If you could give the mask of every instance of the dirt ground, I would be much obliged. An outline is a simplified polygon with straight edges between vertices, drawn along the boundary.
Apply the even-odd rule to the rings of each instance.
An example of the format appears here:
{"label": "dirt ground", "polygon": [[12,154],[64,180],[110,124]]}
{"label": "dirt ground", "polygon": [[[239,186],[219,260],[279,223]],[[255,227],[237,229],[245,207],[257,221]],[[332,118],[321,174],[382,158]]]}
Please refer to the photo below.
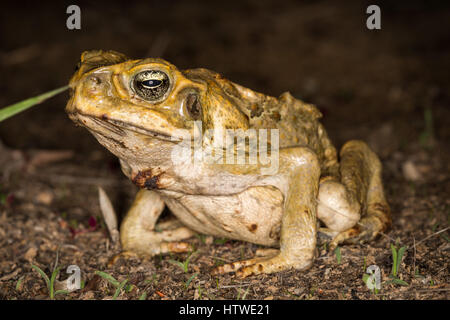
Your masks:
{"label": "dirt ground", "polygon": [[[214,277],[209,273],[215,265],[254,256],[258,245],[198,235],[190,240],[196,250],[184,268],[174,261],[185,262],[190,254],[163,256],[140,260],[136,258],[111,260],[121,249],[111,242],[101,217],[97,187],[102,186],[112,201],[116,211],[122,218],[138,189],[122,175],[117,161],[83,128],[75,127],[65,114],[66,93],[0,124],[0,299],[49,299],[50,295],[43,277],[31,265],[38,266],[50,277],[56,265],[61,268],[54,288],[63,288],[69,264],[81,268],[83,289],[56,295],[55,299],[114,299],[204,299],[448,299],[450,290],[449,268],[450,176],[450,90],[450,27],[450,5],[435,1],[381,2],[382,30],[369,31],[365,26],[367,1],[261,1],[223,2],[148,1],[140,3],[81,2],[82,30],[71,31],[66,28],[66,7],[71,3],[11,2],[0,12],[1,52],[0,107],[67,84],[82,51],[90,49],[114,49],[135,58],[161,56],[181,68],[204,67],[217,71],[233,81],[258,91],[273,95],[288,91],[297,97],[317,105],[324,114],[323,123],[337,148],[350,139],[364,139],[380,155],[384,168],[383,177],[393,220],[392,229],[368,245],[347,245],[339,248],[340,252],[328,252],[325,245],[318,246],[318,257],[312,268],[305,272],[291,271],[255,276],[242,280],[230,275]],[[369,291],[362,279],[368,265],[377,265],[381,271],[381,289],[377,292]],[[393,265],[391,246],[405,247],[396,278],[390,277]],[[105,280],[105,274],[112,276],[117,282]]]}

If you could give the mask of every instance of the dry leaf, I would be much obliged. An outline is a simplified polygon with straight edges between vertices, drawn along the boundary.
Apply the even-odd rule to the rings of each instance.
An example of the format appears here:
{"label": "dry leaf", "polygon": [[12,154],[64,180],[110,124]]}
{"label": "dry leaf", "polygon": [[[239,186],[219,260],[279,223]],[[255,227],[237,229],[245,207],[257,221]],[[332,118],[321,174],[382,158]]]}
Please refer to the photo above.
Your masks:
{"label": "dry leaf", "polygon": [[24,255],[24,258],[28,261],[30,262],[36,257],[37,253],[37,249],[35,247],[31,247],[31,249],[30,247]]}
{"label": "dry leaf", "polygon": [[111,202],[109,198],[103,188],[99,186],[98,188],[99,192],[99,199],[100,207],[105,223],[107,227],[113,243],[117,243],[119,236],[117,217]]}
{"label": "dry leaf", "polygon": [[30,159],[27,164],[28,172],[32,172],[38,167],[47,165],[56,162],[69,159],[73,157],[74,153],[72,150],[34,150],[30,152]]}
{"label": "dry leaf", "polygon": [[50,205],[52,202],[54,198],[53,194],[51,192],[47,191],[41,191],[43,192],[39,192],[36,197],[36,201],[41,204],[48,205]]}
{"label": "dry leaf", "polygon": [[408,160],[403,164],[402,169],[405,179],[412,181],[418,181],[422,179],[422,175],[421,174],[418,170],[416,166],[412,161]]}

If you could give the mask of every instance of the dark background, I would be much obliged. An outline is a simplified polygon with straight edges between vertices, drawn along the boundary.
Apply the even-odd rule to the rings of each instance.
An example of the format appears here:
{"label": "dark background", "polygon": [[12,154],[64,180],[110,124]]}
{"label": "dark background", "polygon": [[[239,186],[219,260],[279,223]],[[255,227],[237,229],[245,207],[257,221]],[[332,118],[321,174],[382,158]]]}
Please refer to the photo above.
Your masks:
{"label": "dark background", "polygon": [[[83,51],[97,49],[120,51],[133,58],[162,57],[182,69],[204,67],[221,73],[232,81],[260,92],[277,96],[286,91],[317,106],[324,114],[323,122],[337,148],[350,139],[365,139],[381,158],[386,195],[392,210],[393,227],[371,244],[341,247],[342,261],[338,263],[334,253],[318,248],[319,256],[311,269],[305,272],[289,271],[246,279],[251,285],[240,288],[231,274],[215,278],[210,276],[211,268],[219,263],[253,257],[258,246],[245,242],[196,237],[190,240],[200,253],[189,262],[189,273],[184,273],[167,259],[186,260],[187,254],[140,261],[122,261],[112,265],[107,263],[119,247],[112,248],[101,222],[96,186],[103,185],[119,216],[124,215],[137,189],[122,175],[116,160],[83,128],[75,127],[64,112],[68,96],[66,92],[0,124],[0,140],[7,148],[0,147],[0,299],[49,298],[44,282],[31,267],[31,262],[50,274],[57,257],[61,267],[76,263],[83,271],[86,289],[57,297],[61,299],[109,299],[115,290],[95,273],[96,269],[107,272],[119,280],[129,279],[134,289],[118,297],[133,300],[146,293],[149,299],[238,298],[245,294],[247,299],[449,299],[449,232],[443,232],[450,222],[450,107],[450,1],[154,1],[14,1],[2,2],[0,13],[0,106],[5,106],[67,84]],[[383,287],[379,295],[371,294],[362,281],[364,266],[377,264],[382,270]],[[407,247],[399,275],[408,285],[389,284],[392,261],[390,244]],[[382,30],[367,30],[365,9],[372,3],[381,7]],[[81,7],[81,30],[68,30],[66,9],[72,3]],[[46,149],[73,151],[65,161],[56,161]],[[199,273],[187,289],[184,284],[195,272]]]}
{"label": "dark background", "polygon": [[[62,1],[54,2],[16,1],[2,4],[0,24],[1,34],[1,60],[0,105],[4,106],[66,84],[72,73],[82,51],[92,49],[114,49],[134,58],[160,56],[181,68],[206,67],[221,73],[233,81],[266,94],[277,95],[288,90],[296,96],[317,105],[325,114],[324,121],[335,141],[339,144],[350,138],[363,138],[379,125],[388,121],[405,134],[401,139],[416,139],[423,123],[423,107],[432,102],[437,137],[447,141],[449,118],[448,106],[450,35],[449,29],[450,13],[446,1],[387,1],[378,3],[382,9],[382,30],[370,31],[365,26],[368,1],[257,1],[124,1],[78,1],[82,17],[81,30],[67,30],[66,25],[66,7],[73,2]],[[57,148],[61,147],[61,136],[70,140],[71,148],[88,148],[92,143],[85,131],[75,129],[62,111],[68,95],[63,95],[1,124],[0,134],[5,143],[12,146]],[[83,136],[72,141],[71,136]]]}

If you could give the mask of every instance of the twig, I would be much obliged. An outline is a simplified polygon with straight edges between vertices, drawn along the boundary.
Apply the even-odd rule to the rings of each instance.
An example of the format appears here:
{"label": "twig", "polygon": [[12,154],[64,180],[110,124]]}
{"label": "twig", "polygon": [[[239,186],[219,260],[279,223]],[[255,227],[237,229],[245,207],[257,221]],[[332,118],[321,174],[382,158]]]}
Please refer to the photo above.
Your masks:
{"label": "twig", "polygon": [[66,248],[78,251],[80,251],[80,247],[79,249],[77,246],[70,244],[64,244],[63,243],[62,248]]}
{"label": "twig", "polygon": [[450,288],[442,288],[438,289],[417,289],[414,291],[419,292],[431,292],[435,291],[433,292],[446,291],[450,291]]}
{"label": "twig", "polygon": [[448,228],[443,229],[428,236],[417,243],[416,245],[418,245],[423,242],[434,236],[435,236],[448,230],[449,228],[450,230],[450,227],[446,227]]}
{"label": "twig", "polygon": [[416,270],[416,247],[415,238],[413,234],[413,247],[414,251],[413,260],[413,271],[415,274]]}
{"label": "twig", "polygon": [[[105,178],[97,177],[91,178],[93,177],[83,177],[64,175],[46,175],[45,179],[49,180],[53,183],[63,183],[74,184],[97,185],[103,185],[115,187],[119,187],[123,185],[129,185],[129,180],[119,179]],[[44,177],[40,175],[35,175],[39,178],[44,178]]]}
{"label": "twig", "polygon": [[229,263],[233,262],[231,261],[233,260],[230,260],[222,258],[215,256],[209,256],[207,257],[223,261]]}
{"label": "twig", "polygon": [[231,285],[219,286],[219,289],[231,288],[242,287],[246,287],[252,285],[252,283],[242,283],[244,284]]}

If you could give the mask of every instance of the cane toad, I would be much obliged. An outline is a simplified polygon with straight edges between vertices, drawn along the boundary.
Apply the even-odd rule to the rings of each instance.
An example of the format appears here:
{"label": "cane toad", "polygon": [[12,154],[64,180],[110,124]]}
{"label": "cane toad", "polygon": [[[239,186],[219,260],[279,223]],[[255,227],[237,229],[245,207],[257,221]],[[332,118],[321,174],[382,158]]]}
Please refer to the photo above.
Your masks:
{"label": "cane toad", "polygon": [[[371,240],[390,225],[390,211],[383,192],[380,160],[363,141],[348,141],[340,150],[339,157],[320,121],[321,113],[315,106],[298,100],[287,92],[277,98],[256,92],[227,80],[217,73],[204,69],[179,70],[167,61],[153,58],[134,60],[114,51],[89,51],[83,53],[77,70],[70,81],[71,95],[66,110],[72,120],[88,129],[102,145],[119,158],[123,173],[141,188],[121,225],[120,238],[124,251],[149,256],[162,253],[188,251],[189,245],[182,241],[197,233],[246,241],[274,248],[263,252],[252,259],[230,263],[214,269],[215,273],[236,272],[241,278],[252,274],[270,273],[292,268],[304,270],[313,264],[320,219],[322,232],[332,237],[331,246],[346,242],[355,243]],[[245,147],[239,151],[236,145],[223,144],[218,136],[194,135],[196,130],[201,132],[227,130],[231,132],[257,132],[277,140],[267,139],[266,148],[259,146],[259,151],[267,151],[268,156],[262,162],[262,153],[257,155],[256,162],[247,161],[252,149]],[[195,149],[200,146],[200,150],[211,148],[221,161],[199,161]],[[178,220],[156,224],[157,220],[166,205]],[[231,161],[241,151],[246,161]],[[230,153],[223,156],[226,148]]]}

